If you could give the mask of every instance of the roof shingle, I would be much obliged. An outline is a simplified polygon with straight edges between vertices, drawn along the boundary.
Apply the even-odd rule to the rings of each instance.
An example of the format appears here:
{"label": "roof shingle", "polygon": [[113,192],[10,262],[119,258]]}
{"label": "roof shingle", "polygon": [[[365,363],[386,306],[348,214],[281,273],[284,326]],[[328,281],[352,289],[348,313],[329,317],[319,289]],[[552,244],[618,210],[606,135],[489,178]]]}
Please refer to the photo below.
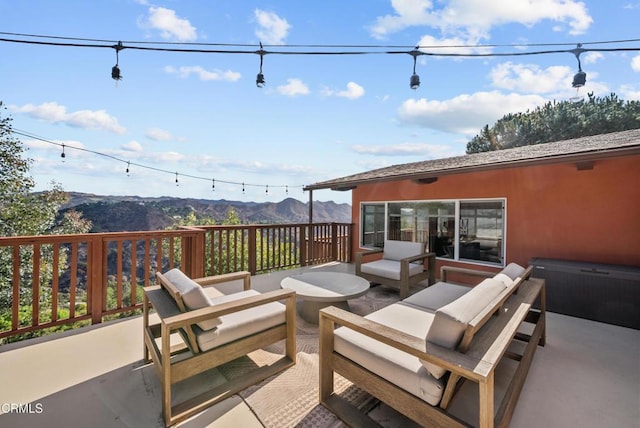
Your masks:
{"label": "roof shingle", "polygon": [[488,170],[544,163],[577,162],[630,154],[640,154],[640,129],[597,135],[541,144],[524,146],[508,149],[402,164],[390,166],[317,183],[306,186],[305,190],[323,189],[348,190],[360,184],[372,182],[436,177],[442,175],[456,174],[482,170]]}

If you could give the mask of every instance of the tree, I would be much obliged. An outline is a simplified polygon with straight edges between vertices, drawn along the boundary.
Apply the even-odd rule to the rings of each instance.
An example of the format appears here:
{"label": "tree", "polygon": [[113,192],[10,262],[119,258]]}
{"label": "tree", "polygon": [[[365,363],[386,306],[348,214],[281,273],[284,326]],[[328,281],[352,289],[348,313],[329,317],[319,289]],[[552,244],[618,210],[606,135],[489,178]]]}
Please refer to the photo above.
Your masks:
{"label": "tree", "polygon": [[[72,233],[87,233],[90,229],[92,224],[75,211],[68,211],[62,218],[57,218],[59,208],[67,199],[67,195],[58,184],[53,183],[50,191],[34,193],[35,181],[28,173],[33,160],[24,157],[25,149],[19,140],[13,136],[12,118],[2,114],[6,108],[0,100],[0,236],[23,236]],[[12,283],[14,262],[12,249],[8,247],[0,247],[0,329],[10,317],[10,311],[13,299]],[[19,251],[20,263],[20,295],[21,313],[30,311],[32,297],[31,268],[33,261],[33,249],[29,246],[22,246]],[[53,257],[53,249],[51,245],[43,245],[40,249],[40,285],[42,294],[49,292],[52,275]],[[62,247],[59,256],[59,266],[61,270],[65,268],[68,248]]]}
{"label": "tree", "polygon": [[523,113],[507,114],[496,122],[490,129],[487,124],[467,145],[467,153],[475,153],[550,142],[632,129],[640,128],[640,101],[624,101],[620,99],[613,93],[605,97],[595,97],[591,92],[587,101],[572,102],[568,101],[550,102],[534,110]]}
{"label": "tree", "polygon": [[52,189],[44,192],[34,193],[35,181],[28,173],[33,160],[23,157],[25,149],[19,140],[13,136],[11,117],[2,115],[2,111],[7,109],[0,100],[0,236],[17,236],[68,233],[86,233],[90,228],[90,222],[82,218],[78,213],[70,211],[62,218],[57,221],[56,217],[60,206],[67,201],[67,195],[57,183],[52,183]]}

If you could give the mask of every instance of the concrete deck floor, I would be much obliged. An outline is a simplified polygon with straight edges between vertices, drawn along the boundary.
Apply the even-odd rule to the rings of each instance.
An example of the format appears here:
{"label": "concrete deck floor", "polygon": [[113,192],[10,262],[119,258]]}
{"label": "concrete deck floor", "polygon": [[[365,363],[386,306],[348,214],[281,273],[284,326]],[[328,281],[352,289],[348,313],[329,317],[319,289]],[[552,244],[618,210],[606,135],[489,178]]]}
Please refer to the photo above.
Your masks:
{"label": "concrete deck floor", "polygon": [[[28,426],[33,427],[162,427],[160,386],[152,368],[142,365],[142,317],[125,319],[51,336],[0,346],[0,427]],[[640,427],[640,331],[556,314],[549,313],[547,319],[547,346],[538,349],[511,423],[513,427],[543,426],[548,427]],[[262,426],[250,409],[237,395],[179,425],[183,427],[258,427]],[[278,288],[280,279],[294,272],[286,271],[257,276],[252,279],[254,288],[261,292]],[[383,406],[375,410],[377,418],[390,427],[406,427],[412,424]],[[353,265],[333,264],[322,269],[353,272]],[[9,412],[11,404],[27,404],[22,413]],[[458,400],[453,406],[464,406],[464,400]]]}

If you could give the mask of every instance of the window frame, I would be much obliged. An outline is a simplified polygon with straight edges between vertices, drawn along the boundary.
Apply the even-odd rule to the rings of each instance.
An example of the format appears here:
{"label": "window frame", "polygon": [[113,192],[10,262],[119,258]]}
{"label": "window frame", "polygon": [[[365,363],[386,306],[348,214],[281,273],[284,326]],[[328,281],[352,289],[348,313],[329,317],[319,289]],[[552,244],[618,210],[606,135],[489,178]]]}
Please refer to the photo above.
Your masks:
{"label": "window frame", "polygon": [[[443,204],[454,203],[454,232],[453,237],[454,241],[453,256],[449,257],[437,256],[437,260],[460,262],[466,263],[499,267],[504,267],[507,259],[506,255],[507,241],[507,197],[495,197],[493,198],[445,199],[421,200],[400,200],[378,201],[364,201],[360,203],[360,223],[359,244],[361,248],[365,249],[380,248],[375,246],[364,244],[364,211],[367,206],[374,205],[378,208],[384,206],[384,234],[385,240],[389,239],[390,211],[390,204],[397,204],[406,205],[408,209],[413,204]],[[502,211],[501,220],[501,229],[495,229],[499,231],[498,237],[494,238],[498,244],[494,247],[496,254],[496,261],[467,258],[461,249],[462,247],[460,229],[462,211],[461,206],[474,203],[479,204],[483,204],[500,203]],[[450,217],[450,215],[444,215],[444,217]],[[438,220],[441,217],[437,214]],[[438,230],[440,230],[440,225],[438,225]]]}

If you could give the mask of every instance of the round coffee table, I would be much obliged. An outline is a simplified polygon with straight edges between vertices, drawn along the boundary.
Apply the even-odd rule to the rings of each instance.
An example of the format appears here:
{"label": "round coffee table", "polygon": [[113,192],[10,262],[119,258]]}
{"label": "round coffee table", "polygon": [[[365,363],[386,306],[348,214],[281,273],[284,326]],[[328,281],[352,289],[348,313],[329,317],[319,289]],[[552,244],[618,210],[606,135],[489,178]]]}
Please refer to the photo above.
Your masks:
{"label": "round coffee table", "polygon": [[284,278],[279,286],[295,291],[302,304],[299,312],[302,318],[308,322],[318,324],[319,310],[328,306],[336,306],[349,311],[347,300],[359,297],[367,293],[370,286],[368,281],[356,275],[344,273],[320,271],[316,272],[309,272]]}

